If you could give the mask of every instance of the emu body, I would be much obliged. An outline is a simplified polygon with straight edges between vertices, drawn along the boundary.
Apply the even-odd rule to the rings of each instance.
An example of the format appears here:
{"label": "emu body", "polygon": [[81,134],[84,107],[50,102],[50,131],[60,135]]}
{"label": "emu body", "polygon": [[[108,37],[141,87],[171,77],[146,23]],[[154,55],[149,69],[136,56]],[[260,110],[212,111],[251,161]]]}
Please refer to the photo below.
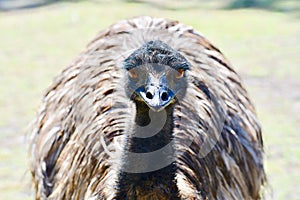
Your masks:
{"label": "emu body", "polygon": [[[36,193],[36,199],[182,199],[262,199],[261,190],[266,181],[263,164],[263,145],[260,125],[256,116],[255,110],[239,77],[221,52],[198,32],[178,22],[159,18],[139,17],[121,21],[100,33],[74,61],[55,80],[44,96],[41,108],[33,124],[30,153],[32,178]],[[148,134],[149,127],[157,132]]]}

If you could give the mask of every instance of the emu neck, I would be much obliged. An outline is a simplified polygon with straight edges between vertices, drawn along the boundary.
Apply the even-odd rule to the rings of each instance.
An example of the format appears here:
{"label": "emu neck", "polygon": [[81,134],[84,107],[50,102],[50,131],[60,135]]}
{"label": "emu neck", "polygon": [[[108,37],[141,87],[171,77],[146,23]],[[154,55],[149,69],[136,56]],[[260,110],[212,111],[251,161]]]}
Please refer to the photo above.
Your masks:
{"label": "emu neck", "polygon": [[136,105],[137,110],[136,111],[135,123],[132,134],[129,134],[127,146],[124,149],[125,151],[122,169],[119,175],[118,190],[116,197],[116,199],[178,199],[178,190],[175,178],[176,166],[173,160],[174,154],[172,143],[173,117],[173,105],[168,106],[165,110],[156,113],[149,110],[148,106],[146,104],[137,102]]}
{"label": "emu neck", "polygon": [[136,153],[145,153],[152,152],[158,150],[162,148],[171,142],[172,138],[173,124],[173,107],[172,105],[163,110],[159,112],[155,112],[149,109],[150,108],[143,103],[137,103],[136,106],[137,108],[134,127],[132,135],[130,135],[129,144],[129,151]]}

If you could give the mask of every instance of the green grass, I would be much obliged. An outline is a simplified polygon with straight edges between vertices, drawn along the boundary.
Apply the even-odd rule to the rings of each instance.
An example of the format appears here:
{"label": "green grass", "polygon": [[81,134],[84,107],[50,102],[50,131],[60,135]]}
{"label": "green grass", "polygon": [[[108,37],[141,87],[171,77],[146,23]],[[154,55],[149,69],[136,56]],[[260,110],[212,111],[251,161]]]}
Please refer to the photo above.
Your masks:
{"label": "green grass", "polygon": [[[300,119],[299,115],[300,109],[299,101],[300,71],[300,20],[298,12],[276,12],[258,9],[243,9],[237,10],[219,9],[225,5],[214,1],[199,4],[181,8],[182,4],[167,4],[174,7],[167,9],[160,9],[156,6],[149,4],[127,3],[123,1],[80,1],[76,3],[68,2],[59,3],[34,9],[0,13],[0,111],[0,199],[30,199],[29,180],[29,174],[27,170],[27,149],[25,138],[27,126],[34,117],[39,105],[43,92],[51,83],[55,75],[59,74],[98,32],[118,20],[140,15],[147,15],[175,19],[192,26],[204,35],[224,52],[226,56],[245,80],[246,86],[257,108],[264,130],[264,136],[266,147],[266,167],[271,185],[276,199],[295,199],[299,197],[300,167]],[[280,2],[286,10],[290,4]],[[293,6],[299,6],[295,1],[291,1]]]}

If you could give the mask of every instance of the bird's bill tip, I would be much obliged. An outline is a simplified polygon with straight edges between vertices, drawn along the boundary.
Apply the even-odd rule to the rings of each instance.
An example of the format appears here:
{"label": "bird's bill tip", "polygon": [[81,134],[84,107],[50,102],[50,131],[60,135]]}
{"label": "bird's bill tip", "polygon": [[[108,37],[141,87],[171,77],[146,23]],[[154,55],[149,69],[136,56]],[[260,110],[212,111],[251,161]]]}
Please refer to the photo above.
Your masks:
{"label": "bird's bill tip", "polygon": [[[161,95],[155,95],[155,94],[151,96],[145,92],[141,91],[140,90],[139,95],[146,104],[147,104],[150,109],[156,112],[158,112],[162,110],[166,107],[173,102],[174,102],[174,94],[170,92],[167,93],[166,97],[162,98]],[[152,98],[149,98],[150,97]]]}

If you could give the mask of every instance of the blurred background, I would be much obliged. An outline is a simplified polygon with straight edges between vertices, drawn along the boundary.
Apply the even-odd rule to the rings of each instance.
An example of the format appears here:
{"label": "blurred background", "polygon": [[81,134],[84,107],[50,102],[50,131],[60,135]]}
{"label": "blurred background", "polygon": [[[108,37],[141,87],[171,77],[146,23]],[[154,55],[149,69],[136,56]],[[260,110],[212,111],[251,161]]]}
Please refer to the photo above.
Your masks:
{"label": "blurred background", "polygon": [[122,19],[140,15],[147,15],[175,19],[185,24],[190,25],[203,34],[224,53],[241,76],[248,91],[256,107],[263,129],[266,155],[265,163],[270,185],[268,191],[273,193],[270,199],[300,199],[300,97],[300,0],[294,0],[163,0],[68,0],[0,0],[0,153],[0,199],[20,200],[33,198],[28,167],[28,156],[26,140],[28,136],[28,126],[33,119],[39,107],[43,93],[57,75],[84,49],[86,44],[101,30]]}

